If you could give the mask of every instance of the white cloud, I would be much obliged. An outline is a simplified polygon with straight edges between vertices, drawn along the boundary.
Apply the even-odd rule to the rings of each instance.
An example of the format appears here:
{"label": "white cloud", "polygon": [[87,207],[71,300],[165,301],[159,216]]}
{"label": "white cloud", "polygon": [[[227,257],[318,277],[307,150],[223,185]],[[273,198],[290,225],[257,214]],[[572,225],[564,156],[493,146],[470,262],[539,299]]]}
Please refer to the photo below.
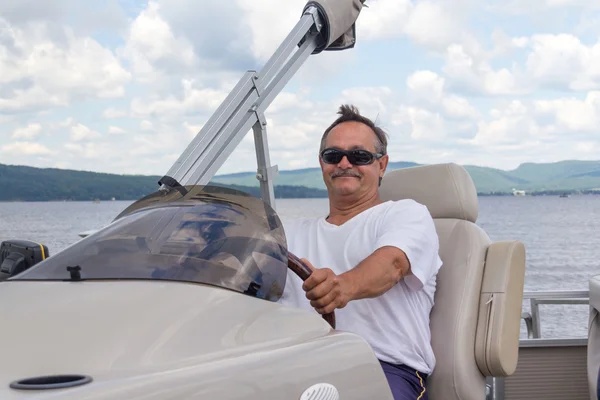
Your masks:
{"label": "white cloud", "polygon": [[505,13],[510,14],[527,14],[536,15],[559,10],[566,8],[576,8],[584,10],[594,10],[600,8],[600,1],[596,0],[529,0],[525,1],[521,0],[495,0],[489,7],[490,11],[501,14]]}
{"label": "white cloud", "polygon": [[68,105],[74,98],[111,98],[124,96],[124,85],[130,78],[130,74],[121,65],[112,52],[90,37],[78,37],[67,27],[59,29],[63,41],[53,40],[55,36],[46,24],[33,22],[25,28],[10,25],[7,21],[0,18],[0,59],[0,83],[3,87],[3,93],[0,97],[0,110],[12,111]]}
{"label": "white cloud", "polygon": [[20,158],[24,155],[28,156],[45,155],[50,155],[54,153],[45,146],[39,143],[33,142],[26,142],[15,142],[0,146],[0,150],[4,153],[12,153],[18,155]]}
{"label": "white cloud", "polygon": [[131,156],[138,156],[146,159],[152,156],[158,156],[170,150],[177,149],[183,150],[189,142],[174,143],[174,139],[181,134],[172,131],[168,133],[165,128],[160,130],[162,131],[151,134],[135,135],[132,140],[134,145],[130,152],[129,152]]}
{"label": "white cloud", "polygon": [[436,104],[441,102],[444,92],[444,79],[434,72],[426,70],[413,72],[407,79],[407,86],[409,93],[415,101],[431,104]]}
{"label": "white cloud", "polygon": [[283,111],[288,110],[311,109],[313,106],[313,102],[305,98],[308,94],[305,90],[303,93],[281,92],[274,100],[271,104],[269,108],[269,113],[274,113]]}
{"label": "white cloud", "polygon": [[453,119],[477,119],[480,115],[479,111],[472,106],[467,99],[459,96],[453,95],[446,95],[442,100],[442,108],[446,117]]}
{"label": "white cloud", "polygon": [[492,145],[520,144],[529,137],[534,137],[541,134],[541,130],[537,122],[528,107],[520,101],[511,101],[503,109],[492,109],[490,113],[491,120],[483,121],[479,121],[477,134],[471,143],[484,147]]}
{"label": "white cloud", "polygon": [[529,44],[529,37],[511,37],[501,29],[497,28],[492,31],[491,36],[493,47],[490,51],[487,51],[487,55],[490,59],[504,57],[512,56],[516,50],[523,49]]}
{"label": "white cloud", "polygon": [[556,161],[568,159],[597,159],[597,154],[592,153],[600,144],[600,138],[596,133],[600,115],[600,93],[594,92],[588,94],[583,101],[572,98],[559,98],[551,100],[538,100],[528,101],[512,100],[491,110],[487,119],[479,121],[477,136],[467,143],[477,147],[477,152],[489,154],[492,158],[483,163],[499,166],[503,157],[509,157],[511,165],[516,166],[520,160],[531,160]]}
{"label": "white cloud", "polygon": [[99,132],[95,131],[84,125],[80,123],[76,123],[71,126],[71,139],[75,141],[88,140],[95,139],[101,136]]}
{"label": "white cloud", "polygon": [[[422,105],[442,112],[445,117],[452,119],[477,119],[480,113],[464,98],[447,92],[445,79],[432,71],[424,70],[413,72],[407,79],[407,85],[409,97],[415,104]],[[414,110],[409,113],[416,114]]]}
{"label": "white cloud", "polygon": [[574,149],[577,153],[584,154],[588,157],[595,159],[600,152],[600,141],[583,141],[575,144]]}
{"label": "white cloud", "polygon": [[258,60],[265,61],[267,60],[299,20],[306,1],[302,0],[287,0],[283,2],[280,0],[237,0],[237,3],[243,12],[244,25],[249,27],[251,40],[250,46],[253,54]]}
{"label": "white cloud", "polygon": [[480,47],[468,28],[467,19],[470,12],[477,8],[477,4],[469,0],[421,0],[417,1],[405,0],[379,0],[368,3],[368,8],[363,8],[356,24],[359,40],[376,40],[398,38],[405,36],[409,38],[418,45],[437,52],[444,52],[450,44],[460,44],[474,49]]}
{"label": "white cloud", "polygon": [[532,89],[531,82],[524,78],[518,69],[513,68],[512,71],[507,68],[501,68],[496,71],[484,57],[479,57],[469,54],[462,45],[452,45],[448,47],[446,55],[446,64],[443,69],[448,78],[453,89],[461,92],[492,95],[520,95],[529,93]]}
{"label": "white cloud", "polygon": [[432,141],[430,140],[438,141],[446,137],[448,133],[446,129],[444,118],[439,114],[426,109],[415,107],[405,106],[401,106],[393,122],[401,128],[406,127],[409,131],[410,137],[414,140],[421,142]]}
{"label": "white cloud", "polygon": [[379,0],[377,1],[368,3],[368,8],[363,8],[356,23],[357,31],[357,36],[366,40],[377,40],[398,37],[404,34],[405,26],[413,9],[412,1],[408,0]]}
{"label": "white cloud", "polygon": [[[67,153],[71,158],[74,156],[80,157],[86,160],[108,159],[111,154],[105,146],[99,145],[95,143],[65,143],[64,148],[69,151]],[[107,156],[106,158],[103,156]]]}
{"label": "white cloud", "polygon": [[455,18],[460,14],[455,12],[451,12],[451,8],[456,5],[451,2],[439,2],[424,0],[417,3],[412,11],[405,28],[405,33],[419,45],[436,49],[444,49],[450,44],[460,40],[465,33],[464,26],[461,22],[460,18]]}
{"label": "white cloud", "polygon": [[600,8],[600,1],[596,0],[544,0],[543,5],[552,8],[573,7],[573,6],[577,7],[594,8]]}
{"label": "white cloud", "polygon": [[[454,44],[448,47],[446,54],[446,64],[443,69],[453,89],[464,93],[479,94],[497,96],[530,94],[538,90],[584,91],[600,89],[600,40],[592,45],[584,45],[580,39],[571,34],[543,34],[526,37],[507,38],[501,31],[494,34],[495,48],[489,52],[471,52],[460,44]],[[523,65],[513,62],[511,67],[492,68],[491,58],[509,54],[512,50],[527,51]]]}
{"label": "white cloud", "polygon": [[170,117],[212,111],[218,107],[224,99],[228,93],[224,90],[207,88],[198,88],[194,87],[194,82],[190,80],[184,80],[180,83],[183,89],[183,95],[181,99],[171,94],[165,98],[161,98],[154,96],[148,99],[135,98],[131,104],[131,111],[134,116],[139,117],[146,117],[151,116],[161,118],[168,118]]}
{"label": "white cloud", "polygon": [[534,102],[534,109],[537,114],[541,116],[548,116],[553,119],[556,129],[561,129],[565,131],[578,132],[588,132],[597,135],[597,140],[600,140],[600,134],[598,134],[600,125],[600,91],[588,92],[584,100],[580,100],[573,98],[565,98],[550,100],[539,100]]}
{"label": "white cloud", "polygon": [[28,140],[35,139],[40,133],[42,128],[40,123],[31,123],[25,127],[14,130],[12,137],[14,139],[24,139]]}
{"label": "white cloud", "polygon": [[132,23],[130,27],[126,45],[123,50],[123,57],[130,61],[135,79],[141,83],[150,84],[164,78],[161,74],[165,71],[178,71],[188,69],[196,65],[198,61],[190,41],[184,36],[176,36],[173,32],[170,25],[164,20],[160,13],[160,5],[151,0],[148,5]]}
{"label": "white cloud", "polygon": [[110,126],[108,132],[109,134],[114,135],[122,135],[127,133],[128,132],[124,129],[119,127],[114,126]]}
{"label": "white cloud", "polygon": [[143,130],[152,130],[153,128],[153,123],[147,120],[143,120],[140,124],[140,128]]}
{"label": "white cloud", "polygon": [[111,107],[107,109],[103,112],[103,116],[108,119],[113,119],[126,117],[128,115],[126,111],[122,110],[119,110]]}
{"label": "white cloud", "polygon": [[39,86],[33,86],[26,89],[15,89],[9,90],[9,94],[5,97],[0,97],[0,112],[11,113],[9,114],[56,107],[60,106],[63,107],[68,105],[68,101],[64,96],[52,94]]}
{"label": "white cloud", "polygon": [[319,139],[317,137],[323,133],[319,131],[320,126],[312,122],[298,121],[288,121],[281,119],[274,121],[272,119],[268,125],[268,133],[270,136],[270,146],[277,151],[288,150],[318,146]]}
{"label": "white cloud", "polygon": [[600,41],[590,47],[581,43],[580,39],[570,34],[560,34],[558,35],[534,35],[531,40],[532,51],[527,58],[527,70],[531,78],[542,86],[570,90],[583,91],[600,89]]}

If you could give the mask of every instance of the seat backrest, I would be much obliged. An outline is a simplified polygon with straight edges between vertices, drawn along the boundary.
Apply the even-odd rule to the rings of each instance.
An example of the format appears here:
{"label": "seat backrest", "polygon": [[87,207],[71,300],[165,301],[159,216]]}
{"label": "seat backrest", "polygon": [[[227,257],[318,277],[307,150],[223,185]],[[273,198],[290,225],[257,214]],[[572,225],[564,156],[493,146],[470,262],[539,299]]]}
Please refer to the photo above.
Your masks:
{"label": "seat backrest", "polygon": [[443,264],[437,276],[435,302],[430,318],[432,346],[436,357],[436,366],[428,381],[430,400],[484,400],[486,395],[486,376],[507,376],[515,372],[518,355],[521,311],[524,286],[525,264],[525,249],[520,241],[508,241],[493,243],[488,236],[476,223],[478,215],[478,199],[475,186],[468,172],[457,164],[449,163],[406,168],[388,172],[382,182],[380,193],[383,200],[397,200],[410,198],[426,206],[433,217],[440,243],[439,254]]}

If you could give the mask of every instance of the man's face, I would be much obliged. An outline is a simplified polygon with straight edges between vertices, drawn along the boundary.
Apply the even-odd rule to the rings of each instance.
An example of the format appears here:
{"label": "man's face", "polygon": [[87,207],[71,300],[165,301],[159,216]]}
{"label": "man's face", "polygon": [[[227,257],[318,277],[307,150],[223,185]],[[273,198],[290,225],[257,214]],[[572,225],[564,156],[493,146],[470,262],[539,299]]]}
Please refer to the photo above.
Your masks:
{"label": "man's face", "polygon": [[[336,196],[354,196],[358,198],[366,194],[377,192],[380,178],[384,173],[387,166],[388,156],[386,155],[370,164],[362,166],[352,165],[345,155],[338,164],[328,164],[319,159],[325,183],[331,195]],[[326,140],[325,148],[335,148],[343,150],[363,149],[375,153],[376,134],[365,124],[353,121],[347,121],[336,126],[329,133]]]}

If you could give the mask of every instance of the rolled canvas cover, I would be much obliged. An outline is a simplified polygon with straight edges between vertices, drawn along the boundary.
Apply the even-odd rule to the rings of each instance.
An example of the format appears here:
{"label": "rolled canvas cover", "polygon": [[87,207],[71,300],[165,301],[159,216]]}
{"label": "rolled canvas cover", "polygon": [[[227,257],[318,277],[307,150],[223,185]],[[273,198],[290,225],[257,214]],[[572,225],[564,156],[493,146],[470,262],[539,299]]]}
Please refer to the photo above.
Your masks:
{"label": "rolled canvas cover", "polygon": [[356,41],[355,22],[363,6],[364,0],[311,0],[305,5],[304,11],[312,5],[317,8],[324,23],[322,30],[324,41],[314,50],[313,54],[317,54],[324,50],[342,50],[354,47]]}

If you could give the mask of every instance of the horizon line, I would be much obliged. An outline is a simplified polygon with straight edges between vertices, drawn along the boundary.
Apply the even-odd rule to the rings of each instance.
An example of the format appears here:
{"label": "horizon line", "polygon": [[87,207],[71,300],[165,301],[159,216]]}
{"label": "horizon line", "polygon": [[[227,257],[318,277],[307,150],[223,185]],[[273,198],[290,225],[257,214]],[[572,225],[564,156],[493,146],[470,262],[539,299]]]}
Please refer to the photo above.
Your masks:
{"label": "horizon line", "polygon": [[[596,160],[563,159],[563,160],[548,162],[540,162],[526,161],[519,164],[516,168],[510,169],[504,169],[474,164],[461,164],[457,162],[450,161],[441,163],[421,163],[413,161],[390,161],[388,165],[403,163],[415,164],[415,166],[419,166],[441,164],[446,164],[450,163],[459,165],[463,167],[471,167],[486,168],[500,171],[509,172],[516,170],[524,165],[532,164],[535,165],[549,165],[570,162],[595,163],[600,163],[600,159]],[[79,170],[70,168],[50,167],[42,167],[20,164],[8,164],[0,163],[0,166],[17,167],[21,167],[45,170],[54,170],[80,172],[121,176],[139,176],[152,177],[165,175],[163,174],[139,174],[133,173],[121,174],[110,172],[83,170]],[[220,177],[226,176],[246,174],[254,174],[256,171],[246,171],[234,172],[217,175],[213,177],[222,176]],[[278,173],[317,169],[321,168],[317,166],[315,167],[309,167],[293,169],[279,170]]]}

